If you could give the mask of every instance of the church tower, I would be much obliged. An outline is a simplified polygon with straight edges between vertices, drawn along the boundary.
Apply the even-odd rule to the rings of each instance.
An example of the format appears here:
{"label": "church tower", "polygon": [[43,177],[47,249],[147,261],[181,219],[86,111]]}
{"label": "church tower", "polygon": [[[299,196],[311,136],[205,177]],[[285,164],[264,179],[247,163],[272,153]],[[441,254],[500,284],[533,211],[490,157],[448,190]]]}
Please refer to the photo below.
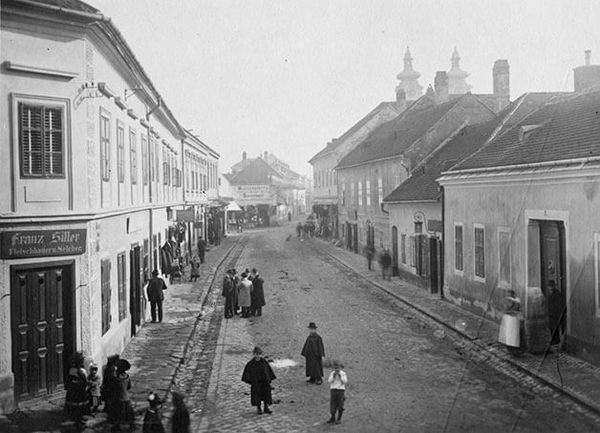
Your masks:
{"label": "church tower", "polygon": [[466,83],[465,79],[470,75],[468,73],[460,69],[460,57],[458,53],[457,48],[455,46],[451,59],[451,69],[447,72],[448,78],[448,90],[449,94],[463,94],[469,92],[472,86]]}
{"label": "church tower", "polygon": [[417,82],[421,74],[413,69],[411,53],[408,47],[407,48],[404,57],[404,70],[398,74],[397,78],[400,82],[396,88],[396,93],[397,99],[404,98],[408,100],[417,100],[422,94],[423,87]]}

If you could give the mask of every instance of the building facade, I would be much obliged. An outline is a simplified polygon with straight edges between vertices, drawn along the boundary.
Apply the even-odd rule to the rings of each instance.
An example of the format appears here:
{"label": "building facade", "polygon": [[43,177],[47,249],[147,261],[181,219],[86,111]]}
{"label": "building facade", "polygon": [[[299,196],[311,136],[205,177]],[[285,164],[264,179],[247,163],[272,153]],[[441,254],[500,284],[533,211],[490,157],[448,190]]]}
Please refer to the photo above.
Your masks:
{"label": "building facade", "polygon": [[82,350],[88,360],[101,364],[109,354],[119,353],[144,323],[146,303],[143,286],[153,268],[169,273],[168,249],[173,257],[179,244],[175,209],[183,209],[184,132],[113,23],[84,2],[44,2],[15,0],[2,2],[0,94],[2,118],[0,175],[3,186],[0,190],[0,324],[0,343],[4,349],[0,355],[0,412],[6,412],[18,405],[42,398],[63,389],[64,377],[72,352]]}

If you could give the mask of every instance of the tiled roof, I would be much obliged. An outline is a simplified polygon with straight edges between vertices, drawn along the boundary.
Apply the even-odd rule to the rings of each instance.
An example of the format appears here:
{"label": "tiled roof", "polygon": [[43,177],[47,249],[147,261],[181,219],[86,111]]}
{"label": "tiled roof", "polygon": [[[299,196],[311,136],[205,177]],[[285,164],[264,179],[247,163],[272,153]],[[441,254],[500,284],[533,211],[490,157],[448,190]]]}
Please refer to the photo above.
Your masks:
{"label": "tiled roof", "polygon": [[272,177],[277,177],[278,173],[274,170],[261,158],[255,158],[248,165],[239,172],[229,178],[230,185],[259,185],[270,184],[272,180]]}
{"label": "tiled roof", "polygon": [[448,169],[479,148],[487,139],[502,120],[500,116],[487,122],[480,124],[466,126],[441,148],[437,151],[424,163],[414,169],[410,177],[385,198],[384,202],[400,202],[437,200],[439,196],[439,186],[436,180],[442,172]]}
{"label": "tiled roof", "polygon": [[462,99],[457,98],[436,106],[410,110],[387,122],[374,129],[360,145],[342,159],[336,168],[342,168],[383,158],[396,156],[402,154],[412,144],[434,125]]}
{"label": "tiled roof", "polygon": [[528,116],[456,166],[451,171],[480,168],[488,168],[565,160],[600,156],[600,92],[596,91],[580,95],[560,98],[558,102],[548,103]]}
{"label": "tiled roof", "polygon": [[410,177],[383,200],[387,202],[400,202],[438,200],[439,195],[439,186],[437,179],[442,172],[449,169],[471,155],[483,146],[488,139],[494,134],[498,136],[546,103],[558,97],[564,97],[564,93],[550,92],[543,93],[527,93],[523,95],[499,113],[497,117],[485,123],[467,126],[439,149],[435,151],[418,166],[413,171]]}
{"label": "tiled roof", "polygon": [[388,107],[395,110],[399,115],[401,111],[398,110],[396,104],[393,102],[382,102],[365,116],[339,137],[334,140],[312,157],[309,161],[309,163],[318,158],[322,156],[331,152],[340,146],[343,142],[345,140],[353,134],[355,133],[367,123],[378,113],[384,108]]}

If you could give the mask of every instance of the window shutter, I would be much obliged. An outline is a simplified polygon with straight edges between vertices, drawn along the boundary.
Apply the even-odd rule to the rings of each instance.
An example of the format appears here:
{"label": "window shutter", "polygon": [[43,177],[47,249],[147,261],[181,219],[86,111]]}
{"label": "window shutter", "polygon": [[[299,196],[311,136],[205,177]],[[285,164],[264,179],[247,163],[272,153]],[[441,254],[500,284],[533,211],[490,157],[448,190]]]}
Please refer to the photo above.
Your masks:
{"label": "window shutter", "polygon": [[42,147],[42,127],[43,107],[39,106],[31,106],[20,103],[21,131],[20,143],[22,156],[21,160],[22,168],[22,175],[29,176],[39,176],[43,175]]}
{"label": "window shutter", "polygon": [[62,136],[63,132],[62,123],[62,114],[60,109],[45,108],[44,113],[44,147],[43,151],[44,159],[45,174],[51,175],[62,174],[63,172],[63,149]]}

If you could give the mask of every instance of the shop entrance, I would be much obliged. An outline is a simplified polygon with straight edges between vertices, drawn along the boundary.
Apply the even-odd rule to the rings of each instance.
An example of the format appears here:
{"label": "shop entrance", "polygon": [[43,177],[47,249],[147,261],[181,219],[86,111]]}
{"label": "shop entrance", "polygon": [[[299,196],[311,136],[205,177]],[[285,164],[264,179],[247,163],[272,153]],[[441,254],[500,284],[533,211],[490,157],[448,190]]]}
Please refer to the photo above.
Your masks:
{"label": "shop entrance", "polygon": [[11,323],[12,345],[12,366],[15,382],[15,399],[19,401],[45,396],[64,389],[64,380],[74,348],[75,331],[74,326],[75,307],[74,302],[74,263],[71,261],[11,267]]}

